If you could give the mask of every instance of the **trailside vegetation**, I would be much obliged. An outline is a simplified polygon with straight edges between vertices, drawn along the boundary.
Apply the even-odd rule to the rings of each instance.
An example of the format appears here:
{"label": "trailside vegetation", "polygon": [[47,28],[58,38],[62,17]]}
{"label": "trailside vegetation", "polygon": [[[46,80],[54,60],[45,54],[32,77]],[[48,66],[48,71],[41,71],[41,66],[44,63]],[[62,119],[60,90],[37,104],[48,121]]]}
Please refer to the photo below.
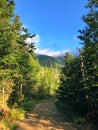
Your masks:
{"label": "trailside vegetation", "polygon": [[83,46],[81,50],[79,50],[80,53],[78,57],[74,57],[72,54],[68,53],[67,52],[64,58],[65,64],[65,65],[62,69],[60,77],[60,84],[58,92],[58,97],[59,101],[63,102],[63,104],[66,104],[72,111],[74,113],[81,117],[83,117],[88,121],[92,122],[94,125],[98,124],[98,0],[88,0],[88,1],[85,7],[89,10],[87,14],[86,15],[82,17],[82,19],[85,23],[85,27],[83,30],[79,30],[80,34],[78,37],[81,41],[82,46]]}
{"label": "trailside vegetation", "polygon": [[33,106],[37,103],[35,100],[39,100],[47,98],[54,96],[55,92],[55,88],[56,90],[58,86],[59,77],[58,79],[58,72],[57,70],[52,68],[52,65],[50,69],[46,67],[47,68],[42,68],[39,63],[35,56],[34,52],[35,48],[35,43],[31,42],[32,43],[28,43],[27,38],[32,38],[36,36],[36,34],[29,34],[28,29],[24,28],[20,20],[19,16],[14,13],[15,4],[14,0],[0,0],[0,123],[0,129],[11,129],[14,127],[10,125],[13,123],[10,121],[15,120],[19,118],[24,117],[25,111],[30,110],[31,110]]}

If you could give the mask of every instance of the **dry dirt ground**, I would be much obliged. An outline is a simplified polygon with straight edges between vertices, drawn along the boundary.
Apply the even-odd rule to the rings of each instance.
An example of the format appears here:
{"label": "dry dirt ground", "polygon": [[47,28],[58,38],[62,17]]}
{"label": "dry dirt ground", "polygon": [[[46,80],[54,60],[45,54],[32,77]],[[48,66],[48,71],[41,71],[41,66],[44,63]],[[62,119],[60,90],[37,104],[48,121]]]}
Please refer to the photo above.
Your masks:
{"label": "dry dirt ground", "polygon": [[56,107],[54,102],[50,101],[46,101],[48,102],[42,102],[36,105],[36,107],[29,113],[27,113],[27,115],[25,119],[21,121],[18,122],[18,126],[17,126],[16,130],[76,130],[71,123],[68,123],[65,116],[59,112],[58,111]]}

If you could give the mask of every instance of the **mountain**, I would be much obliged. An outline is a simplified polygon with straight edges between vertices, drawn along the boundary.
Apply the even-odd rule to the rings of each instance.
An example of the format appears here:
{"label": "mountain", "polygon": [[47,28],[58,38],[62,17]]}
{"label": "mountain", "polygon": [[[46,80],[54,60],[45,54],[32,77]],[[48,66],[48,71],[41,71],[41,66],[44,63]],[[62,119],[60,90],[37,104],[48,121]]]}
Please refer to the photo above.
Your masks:
{"label": "mountain", "polygon": [[49,66],[56,67],[62,67],[64,65],[63,61],[63,57],[53,57],[45,55],[37,55],[36,57],[38,60],[40,64],[40,65],[44,67],[44,66],[51,67]]}

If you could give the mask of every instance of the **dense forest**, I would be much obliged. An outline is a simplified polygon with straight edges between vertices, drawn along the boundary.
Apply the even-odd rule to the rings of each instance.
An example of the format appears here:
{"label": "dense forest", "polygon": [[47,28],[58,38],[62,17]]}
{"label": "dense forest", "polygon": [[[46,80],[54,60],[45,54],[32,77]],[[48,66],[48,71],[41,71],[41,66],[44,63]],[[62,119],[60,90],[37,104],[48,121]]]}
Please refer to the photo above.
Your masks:
{"label": "dense forest", "polygon": [[60,76],[60,84],[58,92],[58,96],[59,100],[68,106],[75,114],[86,118],[86,121],[89,120],[95,124],[98,124],[98,0],[89,0],[85,7],[89,10],[88,11],[87,15],[83,16],[82,19],[85,23],[85,27],[83,30],[79,30],[80,35],[77,37],[81,40],[82,48],[83,49],[79,49],[79,53],[80,53],[78,57],[75,57],[69,53],[66,53],[65,58],[64,56],[65,65],[62,69]]}
{"label": "dense forest", "polygon": [[[1,120],[0,127],[6,129],[5,123],[9,113],[12,109],[12,116],[10,113],[10,118],[14,119],[13,114],[15,113],[15,109],[23,108],[24,103],[31,100],[40,100],[54,98],[58,98],[58,102],[63,104],[67,106],[73,113],[86,119],[94,124],[98,124],[98,0],[89,0],[85,7],[89,10],[87,14],[81,18],[85,23],[85,27],[83,30],[79,30],[80,35],[78,37],[81,41],[82,47],[79,51],[79,56],[75,57],[69,52],[65,54],[63,67],[59,66],[60,67],[53,66],[51,62],[49,66],[41,66],[33,51],[36,49],[35,43],[30,43],[26,42],[27,38],[32,38],[36,36],[36,34],[30,34],[27,28],[25,28],[20,21],[19,16],[14,13],[15,4],[14,0],[0,0],[0,120]],[[1,118],[3,114],[4,119]]]}
{"label": "dense forest", "polygon": [[42,67],[39,63],[34,53],[35,47],[35,43],[30,43],[26,42],[27,38],[31,38],[35,36],[37,34],[31,34],[29,33],[27,28],[24,28],[22,24],[18,15],[14,14],[14,12],[15,4],[13,0],[0,0],[0,113],[2,114],[3,110],[5,112],[4,117],[7,118],[8,114],[5,113],[7,113],[9,109],[16,108],[20,107],[23,103],[28,101],[26,100],[37,99],[41,100],[45,98],[45,99],[56,96],[55,95],[55,91],[58,87],[59,77],[59,72],[57,68],[53,69],[52,64],[50,68],[46,66]]}

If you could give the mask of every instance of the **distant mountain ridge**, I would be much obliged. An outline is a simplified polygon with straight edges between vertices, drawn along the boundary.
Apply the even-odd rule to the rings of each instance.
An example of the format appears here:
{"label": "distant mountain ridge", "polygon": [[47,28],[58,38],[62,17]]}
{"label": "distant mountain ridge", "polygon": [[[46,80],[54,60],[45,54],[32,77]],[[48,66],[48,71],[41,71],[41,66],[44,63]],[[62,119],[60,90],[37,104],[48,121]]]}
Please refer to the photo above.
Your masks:
{"label": "distant mountain ridge", "polygon": [[53,67],[61,67],[65,64],[63,62],[63,57],[53,57],[45,55],[36,55],[36,57],[38,60],[40,65],[44,67],[47,66],[48,67],[52,66]]}

